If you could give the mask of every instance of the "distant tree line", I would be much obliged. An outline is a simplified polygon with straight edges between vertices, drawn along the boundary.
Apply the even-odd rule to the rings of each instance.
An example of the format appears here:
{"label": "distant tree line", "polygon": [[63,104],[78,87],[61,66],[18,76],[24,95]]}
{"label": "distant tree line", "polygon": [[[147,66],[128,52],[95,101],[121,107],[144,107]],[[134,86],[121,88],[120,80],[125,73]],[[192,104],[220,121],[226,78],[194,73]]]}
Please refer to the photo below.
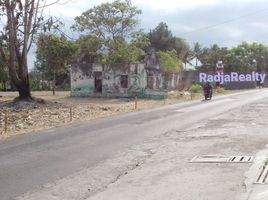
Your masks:
{"label": "distant tree line", "polygon": [[209,71],[216,71],[216,63],[219,61],[223,61],[224,67],[224,71],[227,72],[237,71],[243,73],[254,71],[263,72],[268,72],[268,47],[262,44],[256,43],[251,43],[243,42],[236,46],[229,49],[226,47],[219,47],[216,43],[210,47],[201,47],[197,42],[193,49],[193,54],[201,61],[202,65],[198,70]]}

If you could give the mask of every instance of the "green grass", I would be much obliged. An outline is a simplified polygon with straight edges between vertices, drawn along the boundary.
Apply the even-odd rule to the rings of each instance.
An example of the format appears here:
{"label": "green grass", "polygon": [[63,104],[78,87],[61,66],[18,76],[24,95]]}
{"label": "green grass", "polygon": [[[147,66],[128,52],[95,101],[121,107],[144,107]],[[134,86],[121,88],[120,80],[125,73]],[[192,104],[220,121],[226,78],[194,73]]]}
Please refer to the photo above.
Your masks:
{"label": "green grass", "polygon": [[201,85],[195,84],[193,84],[190,88],[190,92],[194,93],[198,93],[202,92],[203,89]]}

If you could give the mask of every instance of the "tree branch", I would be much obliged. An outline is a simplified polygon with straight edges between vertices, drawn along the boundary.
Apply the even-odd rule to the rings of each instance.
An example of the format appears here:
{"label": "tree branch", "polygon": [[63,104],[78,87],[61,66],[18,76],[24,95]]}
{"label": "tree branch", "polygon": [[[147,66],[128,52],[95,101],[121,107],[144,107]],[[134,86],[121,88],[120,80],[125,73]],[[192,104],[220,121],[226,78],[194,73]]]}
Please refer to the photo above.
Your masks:
{"label": "tree branch", "polygon": [[[29,45],[25,48],[27,48],[27,52],[29,52],[30,49],[33,42],[33,39],[37,24],[38,10],[37,8],[34,12],[34,4],[32,7],[32,11],[34,14],[34,19],[32,23],[33,24],[32,26],[33,28],[31,32],[29,32],[30,37],[29,39],[29,43],[26,45]],[[36,2],[37,7],[39,7],[40,1],[41,0],[37,0],[37,4]],[[41,14],[42,16],[42,13]]]}

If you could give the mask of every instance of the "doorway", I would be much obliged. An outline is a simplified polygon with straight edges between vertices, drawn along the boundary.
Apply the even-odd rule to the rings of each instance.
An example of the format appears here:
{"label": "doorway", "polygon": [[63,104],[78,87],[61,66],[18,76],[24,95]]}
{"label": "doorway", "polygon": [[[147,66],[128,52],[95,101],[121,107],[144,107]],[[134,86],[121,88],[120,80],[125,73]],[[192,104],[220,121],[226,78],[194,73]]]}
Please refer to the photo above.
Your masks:
{"label": "doorway", "polygon": [[97,93],[102,93],[102,72],[94,72],[94,86],[95,84],[94,92]]}

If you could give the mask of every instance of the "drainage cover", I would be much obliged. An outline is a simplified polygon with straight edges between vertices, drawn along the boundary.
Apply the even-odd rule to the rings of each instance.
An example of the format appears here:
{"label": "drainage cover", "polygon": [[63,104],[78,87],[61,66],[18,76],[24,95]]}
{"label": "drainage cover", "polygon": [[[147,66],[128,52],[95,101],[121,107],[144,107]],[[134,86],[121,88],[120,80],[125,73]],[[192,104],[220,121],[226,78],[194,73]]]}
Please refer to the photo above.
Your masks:
{"label": "drainage cover", "polygon": [[231,160],[228,162],[241,163],[246,163],[253,162],[254,157],[252,156],[231,156]]}
{"label": "drainage cover", "polygon": [[215,155],[204,155],[200,156],[196,156],[189,162],[196,163],[249,163],[253,161],[254,157],[252,156],[233,156]]}
{"label": "drainage cover", "polygon": [[266,165],[264,166],[260,169],[260,171],[258,177],[255,183],[256,184],[267,184],[268,182],[267,178],[268,174],[268,166]]}

